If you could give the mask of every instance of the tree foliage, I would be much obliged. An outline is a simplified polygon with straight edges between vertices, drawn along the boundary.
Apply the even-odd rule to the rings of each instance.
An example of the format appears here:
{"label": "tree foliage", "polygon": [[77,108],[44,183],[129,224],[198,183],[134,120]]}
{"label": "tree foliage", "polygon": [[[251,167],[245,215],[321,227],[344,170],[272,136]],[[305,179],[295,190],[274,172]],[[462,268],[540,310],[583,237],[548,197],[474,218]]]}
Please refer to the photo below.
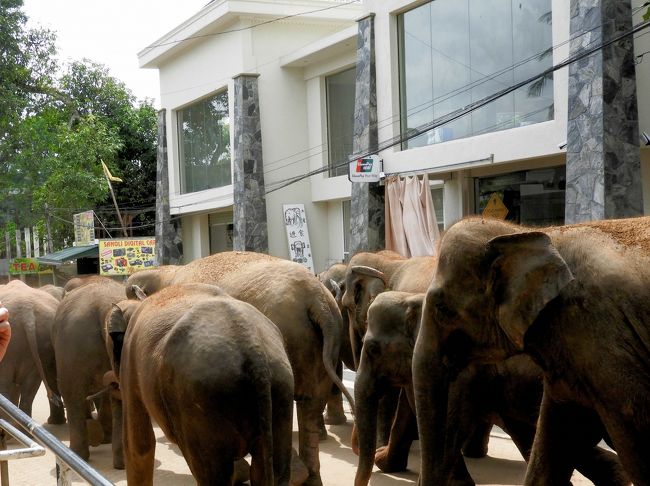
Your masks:
{"label": "tree foliage", "polygon": [[101,165],[103,160],[115,175],[123,178],[124,183],[115,186],[118,203],[127,209],[127,219],[142,229],[130,233],[136,235],[152,234],[153,211],[142,212],[143,208],[153,208],[155,204],[156,137],[156,110],[148,100],[139,102],[122,82],[112,77],[106,67],[86,59],[62,65],[55,59],[54,34],[48,31],[27,28],[21,0],[1,0],[0,5],[0,230],[43,225],[45,218],[49,219],[56,248],[73,239],[72,214],[94,208],[107,228],[117,228],[118,221]]}

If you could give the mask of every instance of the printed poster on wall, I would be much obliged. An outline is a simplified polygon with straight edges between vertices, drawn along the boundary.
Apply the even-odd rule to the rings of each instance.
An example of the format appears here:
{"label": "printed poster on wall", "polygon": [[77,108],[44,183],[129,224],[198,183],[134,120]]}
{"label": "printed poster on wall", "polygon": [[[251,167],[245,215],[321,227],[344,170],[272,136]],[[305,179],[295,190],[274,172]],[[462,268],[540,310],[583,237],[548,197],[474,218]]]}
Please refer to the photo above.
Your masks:
{"label": "printed poster on wall", "polygon": [[94,212],[91,210],[85,212],[74,214],[73,216],[75,239],[75,244],[78,246],[83,246],[95,244],[94,216]]}
{"label": "printed poster on wall", "polygon": [[100,275],[129,275],[139,270],[153,267],[156,265],[155,254],[155,237],[146,237],[142,238],[116,239],[105,239],[99,240],[99,259]]}
{"label": "printed poster on wall", "polygon": [[312,273],[314,272],[311,248],[308,231],[304,205],[302,204],[283,204],[284,219],[288,240],[290,260],[303,265],[309,269]]}

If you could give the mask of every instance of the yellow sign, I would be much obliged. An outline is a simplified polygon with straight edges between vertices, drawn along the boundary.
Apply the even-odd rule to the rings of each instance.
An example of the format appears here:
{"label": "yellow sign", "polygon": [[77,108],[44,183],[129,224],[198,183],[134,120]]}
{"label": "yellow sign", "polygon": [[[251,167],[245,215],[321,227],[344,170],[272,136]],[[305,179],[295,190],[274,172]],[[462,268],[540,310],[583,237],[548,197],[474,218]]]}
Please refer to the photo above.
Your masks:
{"label": "yellow sign", "polygon": [[488,218],[505,220],[506,217],[509,211],[502,201],[498,194],[495,191],[491,196],[489,200],[482,213],[483,218]]}
{"label": "yellow sign", "polygon": [[118,239],[107,239],[99,241],[99,259],[100,275],[129,275],[139,270],[146,268],[151,268],[156,265],[155,254],[155,237],[146,237],[144,238]]}

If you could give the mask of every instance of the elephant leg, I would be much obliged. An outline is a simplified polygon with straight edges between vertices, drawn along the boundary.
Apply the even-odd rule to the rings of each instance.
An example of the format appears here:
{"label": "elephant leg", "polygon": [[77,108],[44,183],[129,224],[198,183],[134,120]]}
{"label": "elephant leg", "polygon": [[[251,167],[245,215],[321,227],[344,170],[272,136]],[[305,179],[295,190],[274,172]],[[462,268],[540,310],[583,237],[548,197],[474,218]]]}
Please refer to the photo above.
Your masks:
{"label": "elephant leg", "polygon": [[322,416],[323,404],[318,400],[311,398],[302,398],[296,401],[297,409],[297,416],[299,431],[299,456],[309,471],[309,476],[305,484],[309,486],[322,486],[320,475],[319,446],[319,427]]}
{"label": "elephant leg", "polygon": [[[340,389],[336,385],[332,385],[332,390],[327,402],[326,411],[324,418],[324,423],[328,425],[341,425],[347,423],[347,418],[345,414],[343,406],[342,393]],[[339,361],[337,365],[337,374],[341,380],[342,378],[342,363]]]}
{"label": "elephant leg", "polygon": [[327,403],[326,412],[324,419],[324,423],[328,425],[338,425],[345,424],[347,421],[343,406],[342,394],[340,390],[335,386]]}
{"label": "elephant leg", "polygon": [[549,484],[560,486],[569,486],[574,467],[573,460],[576,454],[576,431],[583,430],[585,409],[570,403],[555,403],[544,390],[537,430],[527,470],[525,481],[525,486],[536,486],[542,484]]}
{"label": "elephant leg", "polygon": [[41,380],[38,375],[28,375],[23,381],[20,386],[20,394],[19,407],[23,412],[31,417],[32,415],[32,408],[34,399],[40,386]]}
{"label": "elephant leg", "polygon": [[97,417],[102,429],[103,435],[101,442],[103,444],[112,443],[113,418],[111,408],[111,401],[109,393],[103,393],[97,406]]}
{"label": "elephant leg", "polygon": [[398,405],[401,389],[391,387],[386,389],[386,394],[379,400],[378,419],[377,442],[380,447],[388,444],[390,438],[391,430]]}
{"label": "elephant leg", "polygon": [[531,450],[533,445],[536,429],[535,425],[530,423],[524,422],[506,417],[502,417],[504,429],[510,436],[524,459],[528,462],[530,457]]}
{"label": "elephant leg", "polygon": [[[273,464],[274,478],[277,485],[282,486],[288,486],[291,476],[292,455],[293,451],[292,446],[293,408],[293,387],[290,385],[279,385],[272,388],[272,415],[273,449]],[[290,383],[290,377],[287,377],[287,383]]]}
{"label": "elephant leg", "polygon": [[[576,469],[593,482],[595,486],[629,486],[631,483],[619,460],[619,455],[595,446],[584,453],[579,454],[576,460],[575,465]],[[636,481],[635,484],[643,484]]]}
{"label": "elephant leg", "polygon": [[64,394],[64,401],[66,406],[70,438],[70,448],[83,459],[87,461],[90,455],[89,450],[87,417],[89,408],[84,396],[80,396],[72,398]]}
{"label": "elephant leg", "polygon": [[123,420],[123,408],[121,399],[111,397],[112,423],[112,443],[113,467],[120,470],[124,469],[123,432],[122,422]]}
{"label": "elephant leg", "polygon": [[[127,474],[127,484],[146,486],[153,486],[153,476],[155,452],[155,437],[150,417],[141,401],[132,396],[128,403],[124,403],[123,412],[124,448],[124,456]],[[233,461],[223,461],[230,464],[230,479],[232,475]],[[231,484],[224,480],[223,484]]]}
{"label": "elephant leg", "polygon": [[407,470],[409,450],[417,432],[417,426],[415,416],[407,399],[405,390],[402,390],[400,394],[397,409],[391,430],[388,445],[378,448],[375,457],[375,464],[384,472],[398,472]]}
{"label": "elephant leg", "polygon": [[476,458],[482,458],[486,456],[488,452],[488,445],[493,424],[488,420],[479,419],[475,429],[470,435],[465,442],[462,449],[462,452],[465,457]]}
{"label": "elephant leg", "polygon": [[[628,476],[635,485],[648,484],[650,476],[650,465],[647,461],[647,452],[650,448],[650,431],[647,425],[641,425],[630,417],[619,416],[608,414],[601,414],[603,426],[603,436],[608,436],[618,455],[611,460],[612,454],[599,448],[598,457],[602,458],[607,454],[610,460],[599,462],[600,467],[606,469],[606,473],[595,477],[606,477],[611,474],[614,478],[620,471],[627,482],[616,482],[612,480],[611,484],[629,484]],[[605,484],[603,480],[599,482],[589,477],[596,485]],[[621,463],[625,468],[626,474],[621,471]]]}

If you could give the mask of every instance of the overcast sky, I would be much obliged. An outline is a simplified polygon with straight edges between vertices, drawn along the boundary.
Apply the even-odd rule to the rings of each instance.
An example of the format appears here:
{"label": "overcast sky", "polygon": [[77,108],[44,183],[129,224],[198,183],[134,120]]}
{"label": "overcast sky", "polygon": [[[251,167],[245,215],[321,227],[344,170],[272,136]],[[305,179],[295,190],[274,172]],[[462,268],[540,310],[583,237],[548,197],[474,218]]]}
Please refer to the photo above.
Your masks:
{"label": "overcast sky", "polygon": [[29,27],[38,25],[57,32],[57,44],[60,60],[79,60],[87,58],[107,66],[113,76],[123,81],[138,99],[151,98],[155,100],[155,106],[159,107],[159,93],[158,70],[138,68],[137,53],[200,10],[209,0],[112,0],[108,1],[90,0],[24,0],[24,11],[29,18]]}

